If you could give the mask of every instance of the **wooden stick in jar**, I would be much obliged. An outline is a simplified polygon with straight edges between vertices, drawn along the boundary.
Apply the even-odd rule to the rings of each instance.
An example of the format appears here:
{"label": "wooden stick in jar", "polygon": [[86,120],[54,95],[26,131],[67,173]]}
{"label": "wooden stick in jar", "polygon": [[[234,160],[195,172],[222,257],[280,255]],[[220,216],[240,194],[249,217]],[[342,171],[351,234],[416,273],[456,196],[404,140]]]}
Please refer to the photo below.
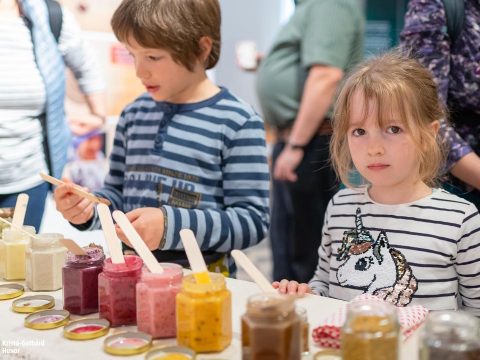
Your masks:
{"label": "wooden stick in jar", "polygon": [[[95,196],[95,195],[84,190],[79,186],[75,184],[71,184],[73,185],[72,190],[74,193],[91,201],[97,203],[105,204],[106,205],[110,205],[111,203],[109,200]],[[40,175],[42,179],[52,184],[53,185],[58,186],[66,184],[66,183],[56,178],[41,172]]]}

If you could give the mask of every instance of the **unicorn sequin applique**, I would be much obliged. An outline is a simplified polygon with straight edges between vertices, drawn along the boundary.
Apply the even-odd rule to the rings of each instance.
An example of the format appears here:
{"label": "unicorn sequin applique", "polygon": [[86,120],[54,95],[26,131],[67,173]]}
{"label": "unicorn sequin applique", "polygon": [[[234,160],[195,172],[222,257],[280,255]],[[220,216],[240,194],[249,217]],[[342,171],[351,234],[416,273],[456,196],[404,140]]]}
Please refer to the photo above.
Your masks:
{"label": "unicorn sequin applique", "polygon": [[386,233],[382,230],[375,241],[370,232],[363,227],[360,208],[356,209],[355,228],[344,232],[341,246],[338,250],[337,261],[344,261],[338,268],[336,275],[338,283],[342,286],[351,286],[363,288],[365,293],[373,294],[397,306],[404,306],[408,305],[417,289],[417,281],[403,254],[396,249],[390,246]]}

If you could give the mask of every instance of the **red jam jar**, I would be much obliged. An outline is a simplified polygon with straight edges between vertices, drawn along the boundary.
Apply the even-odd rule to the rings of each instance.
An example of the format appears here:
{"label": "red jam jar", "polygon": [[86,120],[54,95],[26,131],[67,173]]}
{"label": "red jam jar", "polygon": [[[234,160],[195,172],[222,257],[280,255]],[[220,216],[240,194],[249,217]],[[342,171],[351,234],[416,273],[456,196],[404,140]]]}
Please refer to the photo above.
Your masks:
{"label": "red jam jar", "polygon": [[144,267],[141,278],[136,288],[137,304],[137,324],[138,330],[149,334],[154,338],[167,338],[176,336],[176,296],[181,289],[181,284],[183,275],[183,271],[180,265],[168,263],[162,263],[163,272],[158,274],[152,273]]}
{"label": "red jam jar", "polygon": [[94,245],[84,248],[86,255],[76,255],[70,252],[67,252],[65,265],[62,270],[63,278],[64,309],[73,314],[82,315],[98,312],[98,277],[102,270],[105,257],[101,247]]}
{"label": "red jam jar", "polygon": [[105,260],[104,264],[103,271],[98,277],[99,305],[99,316],[110,321],[112,327],[124,325],[136,325],[136,285],[141,276],[143,263],[140,257],[133,255],[126,255],[124,264],[113,264],[110,258]]}

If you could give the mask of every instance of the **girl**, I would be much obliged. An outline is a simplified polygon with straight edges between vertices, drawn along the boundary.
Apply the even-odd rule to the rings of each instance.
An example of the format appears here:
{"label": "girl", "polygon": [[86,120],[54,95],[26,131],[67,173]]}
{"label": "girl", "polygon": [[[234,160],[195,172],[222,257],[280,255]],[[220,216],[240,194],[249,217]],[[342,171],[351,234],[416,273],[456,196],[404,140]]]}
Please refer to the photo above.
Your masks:
{"label": "girl", "polygon": [[[339,177],[349,187],[338,192],[330,202],[326,213],[317,269],[309,285],[285,280],[272,283],[282,293],[313,293],[349,301],[359,293],[372,293],[398,306],[421,304],[433,310],[456,309],[458,294],[466,308],[480,316],[480,259],[475,253],[480,246],[480,217],[474,205],[435,186],[435,178],[443,161],[443,153],[437,139],[439,120],[446,115],[438,99],[436,86],[429,72],[416,61],[395,53],[390,53],[365,62],[347,80],[337,100],[331,149],[332,160]],[[356,187],[350,182],[355,171],[361,175],[364,184]]]}

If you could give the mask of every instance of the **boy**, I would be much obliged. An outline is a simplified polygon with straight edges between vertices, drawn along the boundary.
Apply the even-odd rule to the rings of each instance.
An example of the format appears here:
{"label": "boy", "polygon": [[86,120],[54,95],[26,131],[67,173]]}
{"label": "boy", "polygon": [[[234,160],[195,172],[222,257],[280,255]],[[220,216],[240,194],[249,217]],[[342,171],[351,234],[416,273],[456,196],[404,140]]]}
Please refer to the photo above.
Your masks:
{"label": "boy", "polygon": [[[137,76],[146,87],[147,93],[138,98],[124,110],[119,119],[110,160],[110,169],[103,188],[97,194],[112,201],[111,210],[120,209],[124,211],[140,235],[159,261],[188,264],[178,233],[181,228],[190,228],[194,232],[210,270],[225,271],[226,259],[231,267],[233,263],[227,255],[232,249],[252,246],[264,238],[268,227],[269,178],[263,122],[253,109],[224,88],[219,88],[206,77],[206,69],[212,68],[218,60],[220,49],[220,8],[218,0],[124,0],[114,14],[111,23],[115,34],[134,58]],[[57,187],[55,194],[58,209],[64,217],[78,228],[88,230],[100,227],[99,219],[92,203],[73,194],[69,185]],[[129,244],[121,230],[117,227],[117,234],[124,243]]]}

